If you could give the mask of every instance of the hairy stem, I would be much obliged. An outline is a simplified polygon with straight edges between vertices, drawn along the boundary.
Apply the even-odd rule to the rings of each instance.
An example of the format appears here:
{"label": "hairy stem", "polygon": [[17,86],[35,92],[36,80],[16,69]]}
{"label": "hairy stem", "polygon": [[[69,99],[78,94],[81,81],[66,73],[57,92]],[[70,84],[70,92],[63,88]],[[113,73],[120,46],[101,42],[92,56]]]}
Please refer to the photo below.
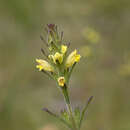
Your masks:
{"label": "hairy stem", "polygon": [[69,113],[72,124],[72,130],[77,130],[77,129],[74,117],[73,116],[72,108],[70,102],[70,101],[69,97],[68,92],[66,84],[62,89],[62,90],[64,97],[67,108],[68,112]]}

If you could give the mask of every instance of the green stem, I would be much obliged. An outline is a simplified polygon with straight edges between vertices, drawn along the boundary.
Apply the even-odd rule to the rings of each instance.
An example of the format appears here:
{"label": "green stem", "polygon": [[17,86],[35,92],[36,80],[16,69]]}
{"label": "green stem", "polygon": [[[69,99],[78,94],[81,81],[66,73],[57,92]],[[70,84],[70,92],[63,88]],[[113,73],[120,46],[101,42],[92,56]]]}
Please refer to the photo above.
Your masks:
{"label": "green stem", "polygon": [[77,130],[75,121],[73,116],[72,109],[70,104],[66,104],[68,111],[69,112],[72,123],[73,130]]}
{"label": "green stem", "polygon": [[72,108],[70,103],[69,94],[68,96],[67,86],[65,85],[62,89],[62,90],[64,97],[67,108],[69,115],[70,113],[70,118],[72,122],[72,130],[77,130],[76,124],[73,116]]}

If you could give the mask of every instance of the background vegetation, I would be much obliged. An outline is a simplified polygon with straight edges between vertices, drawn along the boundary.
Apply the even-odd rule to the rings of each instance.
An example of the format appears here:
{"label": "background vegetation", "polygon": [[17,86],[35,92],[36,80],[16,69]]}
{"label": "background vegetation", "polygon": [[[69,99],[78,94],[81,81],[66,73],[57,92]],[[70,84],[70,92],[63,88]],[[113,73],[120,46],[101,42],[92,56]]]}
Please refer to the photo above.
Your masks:
{"label": "background vegetation", "polygon": [[81,105],[86,102],[87,98],[92,95],[94,96],[94,101],[89,107],[89,112],[86,120],[83,126],[83,130],[130,130],[130,35],[130,1],[128,0],[71,0],[40,0],[36,1],[32,0],[1,0],[0,5],[0,130],[54,130],[67,129],[64,125],[41,110],[43,107],[47,107],[52,111],[57,112],[64,107],[63,98],[53,81],[49,80],[46,76],[39,72],[35,68],[35,58],[43,58],[40,49],[43,45],[43,44],[39,37],[43,30],[43,26],[47,23],[56,23],[65,31],[65,39],[71,42],[71,50],[77,47],[83,57],[74,72],[71,79],[71,98],[74,106]]}

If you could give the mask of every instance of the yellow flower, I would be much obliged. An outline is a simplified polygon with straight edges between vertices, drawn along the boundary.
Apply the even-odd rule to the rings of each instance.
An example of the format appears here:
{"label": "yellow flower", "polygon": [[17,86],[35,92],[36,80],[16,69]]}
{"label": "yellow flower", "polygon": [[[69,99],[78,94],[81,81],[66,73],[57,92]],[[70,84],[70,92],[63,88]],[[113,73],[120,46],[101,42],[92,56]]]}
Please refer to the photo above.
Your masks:
{"label": "yellow flower", "polygon": [[52,66],[46,61],[41,59],[36,59],[36,63],[37,61],[38,65],[36,65],[36,68],[40,69],[39,70],[39,71],[43,70],[53,72],[54,70]]}
{"label": "yellow flower", "polygon": [[59,76],[58,81],[59,86],[62,86],[63,87],[65,83],[65,78],[64,77],[60,77]]}
{"label": "yellow flower", "polygon": [[79,62],[81,57],[78,53],[77,55],[77,50],[74,50],[68,57],[66,61],[66,66],[67,68],[72,66],[75,62]]}
{"label": "yellow flower", "polygon": [[63,54],[61,54],[58,52],[57,51],[53,57],[52,55],[53,60],[56,65],[57,61],[61,64],[63,61]]}
{"label": "yellow flower", "polygon": [[61,48],[61,53],[64,54],[65,54],[67,50],[67,46],[66,45],[62,45]]}

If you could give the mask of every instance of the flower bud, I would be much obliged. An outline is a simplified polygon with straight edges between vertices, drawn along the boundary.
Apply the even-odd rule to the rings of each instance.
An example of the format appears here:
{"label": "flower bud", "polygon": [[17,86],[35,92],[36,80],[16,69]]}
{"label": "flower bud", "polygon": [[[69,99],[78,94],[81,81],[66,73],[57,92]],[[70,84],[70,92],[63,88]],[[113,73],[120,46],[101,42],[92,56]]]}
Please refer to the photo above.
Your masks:
{"label": "flower bud", "polygon": [[67,50],[67,46],[66,45],[62,45],[61,48],[61,53],[64,54],[65,54]]}

